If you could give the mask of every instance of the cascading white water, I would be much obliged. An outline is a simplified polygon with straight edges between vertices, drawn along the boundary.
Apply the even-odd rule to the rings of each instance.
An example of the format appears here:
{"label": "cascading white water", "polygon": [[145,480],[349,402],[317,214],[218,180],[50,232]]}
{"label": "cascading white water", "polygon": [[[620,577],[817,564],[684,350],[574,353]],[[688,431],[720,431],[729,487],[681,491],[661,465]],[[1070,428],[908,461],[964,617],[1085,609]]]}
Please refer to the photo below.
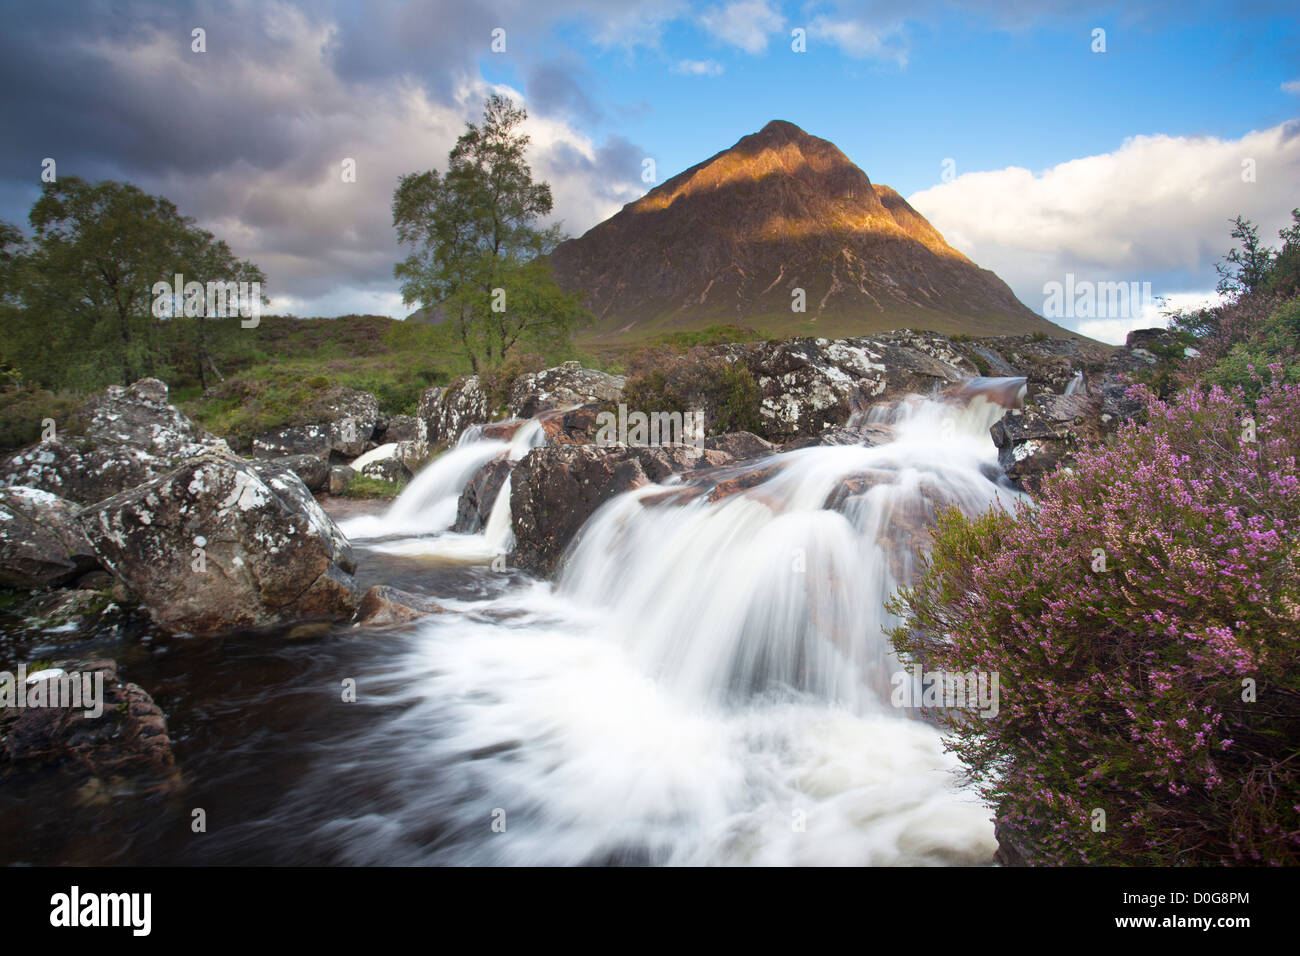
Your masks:
{"label": "cascading white water", "polygon": [[[763,471],[763,480],[716,502],[685,480],[644,487],[613,499],[587,522],[556,585],[512,577],[495,598],[439,599],[451,612],[421,621],[389,680],[372,681],[364,702],[396,715],[379,736],[359,742],[387,796],[365,815],[331,821],[312,835],[350,862],[554,864],[620,862],[683,864],[974,864],[990,862],[995,846],[987,807],[957,784],[957,765],[934,727],[889,706],[888,677],[896,666],[884,634],[884,598],[908,575],[934,508],[949,502],[973,511],[1010,502],[1016,495],[1001,483],[987,427],[1023,394],[1023,379],[970,383],[944,401],[915,398],[867,417],[894,426],[893,440],[878,446],[809,447],[741,465]],[[508,486],[501,495],[477,547],[499,546],[508,532]]]}
{"label": "cascading white water", "polygon": [[520,425],[508,441],[482,438],[482,425],[466,429],[455,448],[442,455],[419,472],[383,515],[357,517],[341,523],[340,527],[351,540],[362,540],[389,537],[427,535],[448,530],[455,521],[458,500],[465,485],[487,462],[503,455],[516,461],[545,439],[540,422],[531,420]]}

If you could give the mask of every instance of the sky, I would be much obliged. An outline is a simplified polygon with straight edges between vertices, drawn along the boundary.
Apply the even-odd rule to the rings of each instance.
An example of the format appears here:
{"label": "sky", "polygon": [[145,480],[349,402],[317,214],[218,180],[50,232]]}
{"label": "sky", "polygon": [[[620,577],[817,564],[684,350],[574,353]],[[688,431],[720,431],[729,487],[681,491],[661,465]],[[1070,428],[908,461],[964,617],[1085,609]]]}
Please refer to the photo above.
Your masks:
{"label": "sky", "polygon": [[[0,218],[24,226],[47,158],[60,176],[127,180],[166,197],[266,272],[270,311],[300,315],[407,314],[391,269],[402,256],[391,222],[391,194],[401,174],[446,166],[447,152],[493,90],[517,98],[529,112],[530,163],[555,194],[554,218],[577,236],[649,189],[779,117],[833,142],[875,181],[895,188],[961,252],[1001,276],[1030,308],[1043,313],[1050,283],[1149,282],[1150,294],[1124,314],[1066,314],[1055,321],[1104,341],[1121,342],[1128,329],[1160,324],[1160,306],[1191,306],[1211,295],[1234,215],[1245,215],[1272,241],[1300,202],[1300,15],[1284,2],[1098,4],[1068,0],[817,2],[766,0],[482,0],[478,2],[60,2],[5,5],[0,40]],[[355,162],[355,182],[340,175],[344,160]],[[647,158],[654,161],[655,182],[642,181]]]}

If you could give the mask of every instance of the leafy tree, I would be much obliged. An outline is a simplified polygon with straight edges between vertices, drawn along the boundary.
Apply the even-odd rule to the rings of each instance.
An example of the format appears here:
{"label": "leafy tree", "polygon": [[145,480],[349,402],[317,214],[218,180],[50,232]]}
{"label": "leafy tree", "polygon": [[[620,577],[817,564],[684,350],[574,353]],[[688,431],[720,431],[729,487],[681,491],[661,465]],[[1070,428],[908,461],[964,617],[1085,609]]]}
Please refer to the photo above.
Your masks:
{"label": "leafy tree", "polygon": [[550,214],[553,204],[549,184],[535,183],[524,155],[530,138],[518,130],[527,112],[497,94],[487,99],[482,125],[470,123],[450,153],[446,173],[434,170],[402,176],[391,205],[399,240],[414,251],[394,268],[407,304],[419,303],[442,314],[451,325],[475,372],[502,362],[513,347],[526,345],[545,349],[565,341],[584,314],[577,297],[563,292],[555,282],[546,257],[565,238],[558,225],[539,229],[538,220]]}
{"label": "leafy tree", "polygon": [[202,382],[215,367],[207,343],[207,326],[213,321],[203,316],[155,317],[153,285],[181,273],[187,281],[266,281],[262,271],[233,255],[225,243],[199,228],[169,200],[148,194],[128,183],[106,181],[92,184],[70,176],[45,185],[29,216],[33,232],[29,250],[4,269],[14,283],[5,287],[22,303],[20,312],[7,315],[0,357],[27,370],[30,376],[45,384],[92,388],[118,380],[126,385],[143,375],[166,377],[180,364],[193,369]]}

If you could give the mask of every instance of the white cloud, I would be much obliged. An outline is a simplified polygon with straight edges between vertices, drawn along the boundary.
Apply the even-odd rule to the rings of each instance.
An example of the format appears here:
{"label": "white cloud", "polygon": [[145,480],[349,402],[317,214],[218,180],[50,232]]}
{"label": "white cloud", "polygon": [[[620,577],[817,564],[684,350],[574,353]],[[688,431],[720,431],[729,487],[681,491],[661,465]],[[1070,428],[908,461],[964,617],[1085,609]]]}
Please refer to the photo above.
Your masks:
{"label": "white cloud", "polygon": [[[1169,295],[1214,286],[1214,266],[1233,244],[1230,221],[1239,214],[1257,223],[1261,235],[1275,244],[1278,230],[1289,223],[1300,173],[1300,122],[1292,122],[1232,139],[1159,135],[1132,137],[1114,152],[1068,161],[1037,173],[1018,167],[969,174],[911,195],[908,201],[954,245],[980,265],[999,274],[1026,304],[1038,311],[1044,306],[1044,282],[1062,282],[1068,272],[1085,281],[1151,282],[1154,295]],[[1244,181],[1245,161],[1253,162],[1254,182]]]}
{"label": "white cloud", "polygon": [[1127,318],[1084,319],[1078,322],[1077,330],[1086,336],[1111,344],[1123,344],[1128,332],[1138,329],[1166,327],[1168,323],[1167,313],[1178,311],[1189,311],[1221,304],[1225,296],[1213,291],[1170,293],[1164,296],[1163,300],[1146,303],[1140,315]]}
{"label": "white cloud", "polygon": [[839,18],[826,15],[818,15],[808,25],[809,36],[815,40],[823,40],[839,48],[845,55],[860,59],[871,58],[891,61],[900,66],[906,66],[908,57],[906,48],[902,45],[902,24],[897,22],[892,23]]}
{"label": "white cloud", "polygon": [[765,53],[771,35],[783,29],[785,21],[779,10],[775,9],[770,0],[735,0],[720,7],[709,8],[700,15],[700,22],[704,29],[718,39],[752,54]]}
{"label": "white cloud", "polygon": [[705,76],[716,76],[724,73],[724,67],[719,63],[713,60],[680,60],[673,64],[671,68],[672,72],[688,75]]}
{"label": "white cloud", "polygon": [[1300,80],[1293,80],[1282,83],[1281,87],[1282,91],[1292,94],[1300,95]]}

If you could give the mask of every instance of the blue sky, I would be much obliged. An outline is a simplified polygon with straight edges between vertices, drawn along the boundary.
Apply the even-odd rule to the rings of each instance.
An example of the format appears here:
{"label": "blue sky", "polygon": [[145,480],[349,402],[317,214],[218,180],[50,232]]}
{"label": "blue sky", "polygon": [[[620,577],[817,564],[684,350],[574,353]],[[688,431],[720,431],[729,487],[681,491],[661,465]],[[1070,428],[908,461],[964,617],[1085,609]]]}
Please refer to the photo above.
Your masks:
{"label": "blue sky", "polygon": [[[400,174],[444,165],[447,151],[493,89],[522,98],[530,113],[533,167],[556,191],[556,217],[579,234],[643,193],[642,160],[652,157],[660,182],[781,117],[835,143],[873,179],[896,188],[959,249],[1009,282],[1027,306],[1042,310],[1044,283],[1064,279],[1150,281],[1156,293],[1189,303],[1214,288],[1214,263],[1227,249],[1230,216],[1245,213],[1272,238],[1300,199],[1300,20],[1286,3],[1100,5],[1064,0],[967,3],[745,0],[556,0],[257,2],[250,0],[127,1],[11,8],[0,41],[0,90],[9,133],[0,145],[0,217],[22,223],[37,192],[41,159],[55,157],[62,175],[126,179],[169,198],[267,271],[273,307],[303,315],[365,311],[404,315],[391,267],[399,256],[387,207]],[[1142,316],[1105,320],[1069,317],[1061,322],[1112,342],[1158,315],[1148,308]],[[358,183],[341,187],[336,169],[344,156],[357,160]],[[201,56],[191,50],[190,32],[205,28],[209,46]],[[491,32],[506,29],[506,53],[491,53]],[[794,28],[806,31],[806,53],[790,50]],[[1105,29],[1106,52],[1093,52],[1093,29]],[[956,179],[942,180],[944,159],[952,159]]]}

